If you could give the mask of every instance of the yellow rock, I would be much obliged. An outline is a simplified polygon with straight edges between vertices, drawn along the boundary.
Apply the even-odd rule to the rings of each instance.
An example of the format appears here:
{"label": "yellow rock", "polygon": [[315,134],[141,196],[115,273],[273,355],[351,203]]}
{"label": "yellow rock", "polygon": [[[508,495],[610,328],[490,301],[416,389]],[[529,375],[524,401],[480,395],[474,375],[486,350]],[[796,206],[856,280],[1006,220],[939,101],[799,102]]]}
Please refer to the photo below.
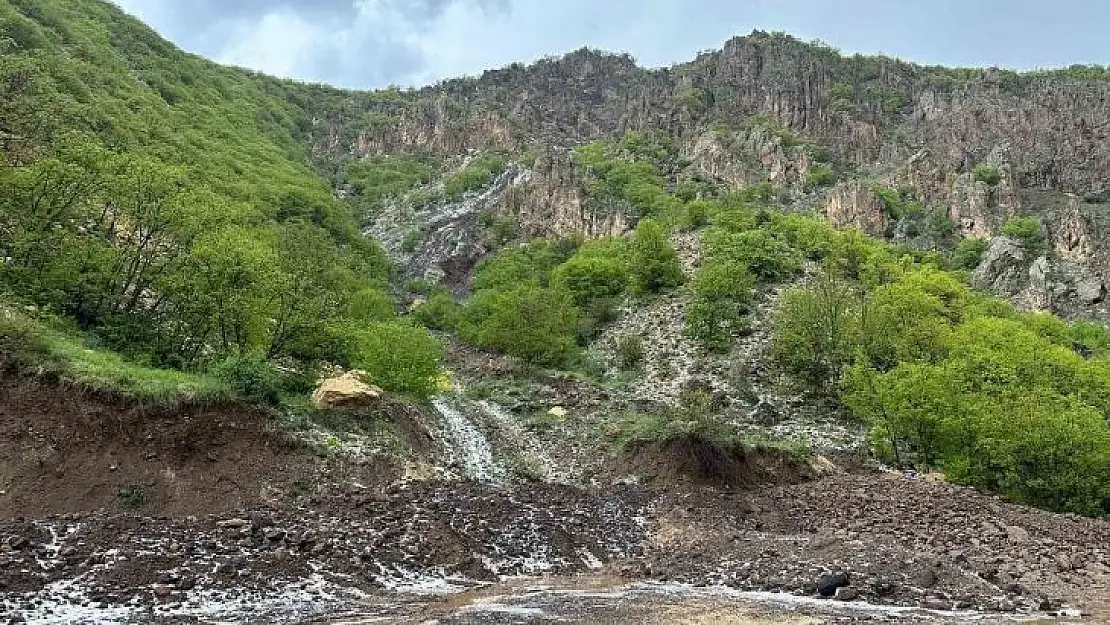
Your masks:
{"label": "yellow rock", "polygon": [[371,405],[381,398],[383,393],[382,389],[363,381],[364,372],[358,371],[350,371],[339,376],[326,379],[320,382],[312,396],[314,406],[319,409],[338,408],[351,408]]}

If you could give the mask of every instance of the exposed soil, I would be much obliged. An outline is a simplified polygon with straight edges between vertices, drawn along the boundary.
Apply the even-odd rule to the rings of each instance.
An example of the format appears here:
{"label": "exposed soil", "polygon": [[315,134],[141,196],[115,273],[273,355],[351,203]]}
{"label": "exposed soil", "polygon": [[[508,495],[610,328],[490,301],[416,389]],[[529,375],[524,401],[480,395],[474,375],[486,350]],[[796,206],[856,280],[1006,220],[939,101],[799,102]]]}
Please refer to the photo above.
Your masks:
{"label": "exposed soil", "polygon": [[[1110,587],[1110,522],[1035,510],[925,477],[862,470],[811,477],[818,473],[774,453],[729,451],[697,438],[644,447],[628,456],[598,460],[612,466],[612,475],[648,474],[650,487],[602,481],[589,488],[550,484],[486,486],[466,481],[396,481],[398,467],[376,462],[338,471],[274,429],[266,412],[232,406],[194,406],[163,412],[113,403],[27,379],[6,378],[0,389],[0,610],[35,623],[191,623],[215,620],[252,623],[294,623],[338,613],[369,612],[454,623],[542,622],[548,613],[566,616],[568,622],[592,622],[585,605],[620,622],[764,622],[782,615],[753,608],[729,592],[770,591],[789,601],[820,602],[801,611],[823,621],[883,620],[893,614],[827,607],[841,604],[891,606],[891,610],[930,610],[958,623],[969,610],[1003,620],[1015,615],[1051,614],[1067,606],[1082,606],[1097,619],[1109,616],[1105,598]],[[665,586],[574,595],[556,592],[495,600],[479,593],[483,606],[433,602],[398,591],[491,589],[513,576],[546,576],[559,581],[583,574],[620,580],[624,586],[651,583]],[[393,425],[414,449],[434,448],[417,415],[388,404],[381,409],[401,419]],[[136,512],[120,492],[137,485],[148,498]]]}
{"label": "exposed soil", "polygon": [[646,477],[656,486],[679,486],[683,485],[710,486],[726,489],[739,488],[771,483],[783,484],[796,483],[812,477],[812,472],[803,462],[787,453],[772,449],[748,449],[738,446],[726,448],[702,436],[692,434],[660,442],[636,446],[625,454],[626,462],[620,463],[622,470]]}
{"label": "exposed soil", "polygon": [[163,516],[200,515],[225,511],[277,498],[314,476],[316,462],[309,452],[272,429],[270,416],[260,410],[231,405],[179,406],[169,409],[151,409],[104,399],[24,377],[0,378],[0,517],[33,517],[103,508],[117,511],[139,505],[145,513]]}

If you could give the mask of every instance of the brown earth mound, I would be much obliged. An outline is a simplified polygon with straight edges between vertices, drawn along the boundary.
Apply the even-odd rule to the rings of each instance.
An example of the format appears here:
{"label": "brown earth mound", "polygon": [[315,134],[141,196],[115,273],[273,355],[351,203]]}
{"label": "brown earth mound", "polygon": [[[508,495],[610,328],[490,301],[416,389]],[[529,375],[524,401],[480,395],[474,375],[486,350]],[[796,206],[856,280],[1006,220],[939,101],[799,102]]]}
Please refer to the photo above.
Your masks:
{"label": "brown earth mound", "polygon": [[147,515],[168,516],[198,515],[222,512],[278,498],[311,485],[317,462],[310,452],[274,431],[270,417],[262,410],[235,405],[180,406],[169,409],[152,409],[101,398],[32,378],[9,376],[0,378],[0,518],[33,517],[97,509],[138,510]]}
{"label": "brown earth mound", "polygon": [[706,437],[692,434],[635,446],[626,455],[628,472],[646,477],[659,486],[693,485],[698,486],[710,486],[727,489],[740,488],[772,483],[787,484],[797,483],[812,477],[812,471],[799,459],[781,450],[765,448],[753,449],[738,445],[724,446]]}

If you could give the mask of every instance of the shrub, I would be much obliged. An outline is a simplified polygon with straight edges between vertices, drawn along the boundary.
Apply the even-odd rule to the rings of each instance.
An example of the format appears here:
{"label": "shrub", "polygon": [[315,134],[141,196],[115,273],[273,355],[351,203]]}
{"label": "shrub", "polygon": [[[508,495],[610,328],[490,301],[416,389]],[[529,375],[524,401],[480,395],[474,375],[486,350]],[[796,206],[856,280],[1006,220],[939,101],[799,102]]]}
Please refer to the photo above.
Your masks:
{"label": "shrub", "polygon": [[1104,420],[1110,380],[1097,374],[1099,363],[1088,362],[1052,337],[1059,332],[1040,335],[1016,319],[979,318],[960,325],[950,353],[932,363],[902,363],[885,373],[857,364],[845,378],[845,402],[854,412],[872,422],[875,440],[883,440],[882,448],[899,462],[926,467],[940,466],[953,481],[989,488],[1010,498],[1056,510],[1094,515],[1110,513],[1110,485],[1102,477],[1110,473],[1110,429]]}
{"label": "shrub", "polygon": [[870,187],[871,191],[875,194],[883,205],[886,213],[891,219],[898,220],[905,216],[903,200],[899,191],[893,188],[877,182],[873,182]]}
{"label": "shrub", "polygon": [[831,390],[845,366],[851,362],[858,340],[859,325],[857,313],[859,304],[848,284],[826,275],[819,278],[807,286],[789,290],[782,297],[774,322],[773,352],[776,362],[784,369],[819,389]]}
{"label": "shrub", "polygon": [[1015,239],[1032,255],[1040,254],[1043,250],[1044,244],[1044,237],[1040,220],[1035,217],[1014,217],[1005,222],[1000,229],[1002,233]]}
{"label": "shrub", "polygon": [[625,333],[618,337],[616,343],[616,352],[618,363],[622,369],[632,369],[641,364],[645,356],[645,350],[642,337],[639,335],[631,333]]}
{"label": "shrub", "polygon": [[802,265],[802,255],[786,241],[767,229],[760,228],[736,233],[715,229],[708,230],[703,240],[707,256],[719,262],[729,262],[746,265],[751,274],[758,282],[766,284],[779,282],[788,278],[796,273]]}
{"label": "shrub", "polygon": [[414,230],[406,231],[401,244],[401,250],[406,253],[411,253],[415,252],[423,237],[423,233],[419,230]]}
{"label": "shrub", "polygon": [[451,331],[456,329],[461,315],[461,307],[448,292],[442,291],[436,293],[414,308],[412,315],[420,324],[429,329],[443,331]]}
{"label": "shrub", "polygon": [[577,352],[576,339],[580,314],[567,291],[526,285],[506,290],[484,290],[475,294],[464,308],[459,327],[460,338],[474,345],[503,352],[536,364],[554,366],[566,364]]}
{"label": "shrub", "polygon": [[225,383],[239,396],[251,402],[262,404],[275,404],[279,401],[282,388],[281,376],[275,367],[265,359],[247,355],[237,355],[225,358],[215,363],[210,369],[210,373]]}
{"label": "shrub", "polygon": [[682,226],[686,229],[691,230],[696,230],[707,226],[711,221],[713,214],[719,210],[720,205],[716,203],[702,200],[690,201],[686,206],[686,211]]}
{"label": "shrub", "polygon": [[623,294],[629,282],[629,272],[626,260],[618,258],[591,256],[579,253],[553,271],[553,282],[557,287],[566,289],[580,307],[586,308],[595,300],[616,298]]}
{"label": "shrub", "polygon": [[1001,181],[1001,176],[998,168],[992,165],[984,163],[978,163],[973,168],[973,175],[975,180],[992,186],[997,184]]}
{"label": "shrub", "polygon": [[148,501],[149,497],[147,492],[142,486],[128,486],[121,489],[119,493],[119,501],[125,507],[131,509],[137,509],[143,507]]}
{"label": "shrub", "polygon": [[979,238],[966,238],[959,242],[952,254],[951,263],[953,267],[960,269],[971,270],[976,268],[981,261],[983,255],[987,250],[989,245],[986,240]]}
{"label": "shrub", "polygon": [[630,257],[630,269],[634,288],[641,293],[655,293],[680,285],[683,280],[682,269],[677,253],[667,240],[661,226],[653,220],[647,219],[640,222],[636,227],[631,246]]}
{"label": "shrub", "polygon": [[837,176],[835,171],[832,166],[827,163],[817,162],[811,168],[807,174],[806,181],[806,187],[810,189],[832,185],[836,180]]}
{"label": "shrub", "polygon": [[390,320],[396,316],[396,302],[382,289],[367,288],[359,291],[352,295],[348,307],[347,316],[353,320],[367,322]]}
{"label": "shrub", "polygon": [[481,189],[489,185],[500,174],[505,171],[507,165],[502,157],[491,154],[483,154],[474,158],[462,169],[447,179],[444,184],[444,193],[449,200],[456,200],[462,197],[465,193]]}
{"label": "shrub", "polygon": [[351,367],[366,372],[373,383],[388,391],[410,393],[420,396],[427,396],[436,392],[439,373],[439,363],[445,354],[443,344],[423,328],[399,322],[365,324],[349,324],[342,329],[348,348],[348,361]]}
{"label": "shrub", "polygon": [[700,268],[692,284],[692,297],[686,309],[685,322],[685,334],[712,351],[726,352],[732,343],[733,336],[745,328],[744,318],[752,297],[755,281],[745,264],[734,262],[709,262]]}

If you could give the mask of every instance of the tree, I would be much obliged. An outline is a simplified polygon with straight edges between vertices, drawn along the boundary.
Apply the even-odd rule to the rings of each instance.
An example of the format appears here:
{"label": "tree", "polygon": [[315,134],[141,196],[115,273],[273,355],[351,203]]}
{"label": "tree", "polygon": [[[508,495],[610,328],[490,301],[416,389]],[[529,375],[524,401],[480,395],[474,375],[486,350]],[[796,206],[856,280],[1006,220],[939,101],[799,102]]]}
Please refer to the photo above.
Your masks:
{"label": "tree", "polygon": [[556,287],[566,289],[574,299],[577,305],[587,309],[593,301],[616,298],[624,292],[629,283],[629,271],[625,261],[620,258],[577,255],[558,267],[553,273],[553,282]]}
{"label": "tree", "polygon": [[533,363],[552,366],[564,364],[577,353],[575,338],[580,315],[569,293],[563,290],[524,285],[508,290],[486,290],[476,293],[464,308],[459,329],[460,337],[471,344],[517,356]]}
{"label": "tree", "polygon": [[443,345],[423,328],[395,321],[365,325],[345,322],[336,329],[348,347],[347,359],[352,367],[366,372],[374,383],[388,391],[412,393],[421,396],[428,396],[436,392],[439,374],[439,364],[444,354]]}
{"label": "tree", "polygon": [[641,293],[654,293],[680,285],[683,280],[682,269],[677,253],[667,240],[661,226],[653,220],[645,219],[640,222],[635,229],[630,252],[630,269],[634,288]]}
{"label": "tree", "polygon": [[792,289],[784,293],[775,317],[773,350],[776,360],[781,366],[822,390],[831,391],[846,365],[852,361],[855,348],[858,344],[859,320],[859,300],[850,285],[827,274],[823,274],[805,286]]}
{"label": "tree", "polygon": [[702,343],[708,350],[725,352],[731,346],[733,337],[744,327],[743,319],[752,298],[755,281],[744,264],[735,262],[706,263],[698,271],[692,285],[692,297],[687,306],[685,320],[686,335]]}

